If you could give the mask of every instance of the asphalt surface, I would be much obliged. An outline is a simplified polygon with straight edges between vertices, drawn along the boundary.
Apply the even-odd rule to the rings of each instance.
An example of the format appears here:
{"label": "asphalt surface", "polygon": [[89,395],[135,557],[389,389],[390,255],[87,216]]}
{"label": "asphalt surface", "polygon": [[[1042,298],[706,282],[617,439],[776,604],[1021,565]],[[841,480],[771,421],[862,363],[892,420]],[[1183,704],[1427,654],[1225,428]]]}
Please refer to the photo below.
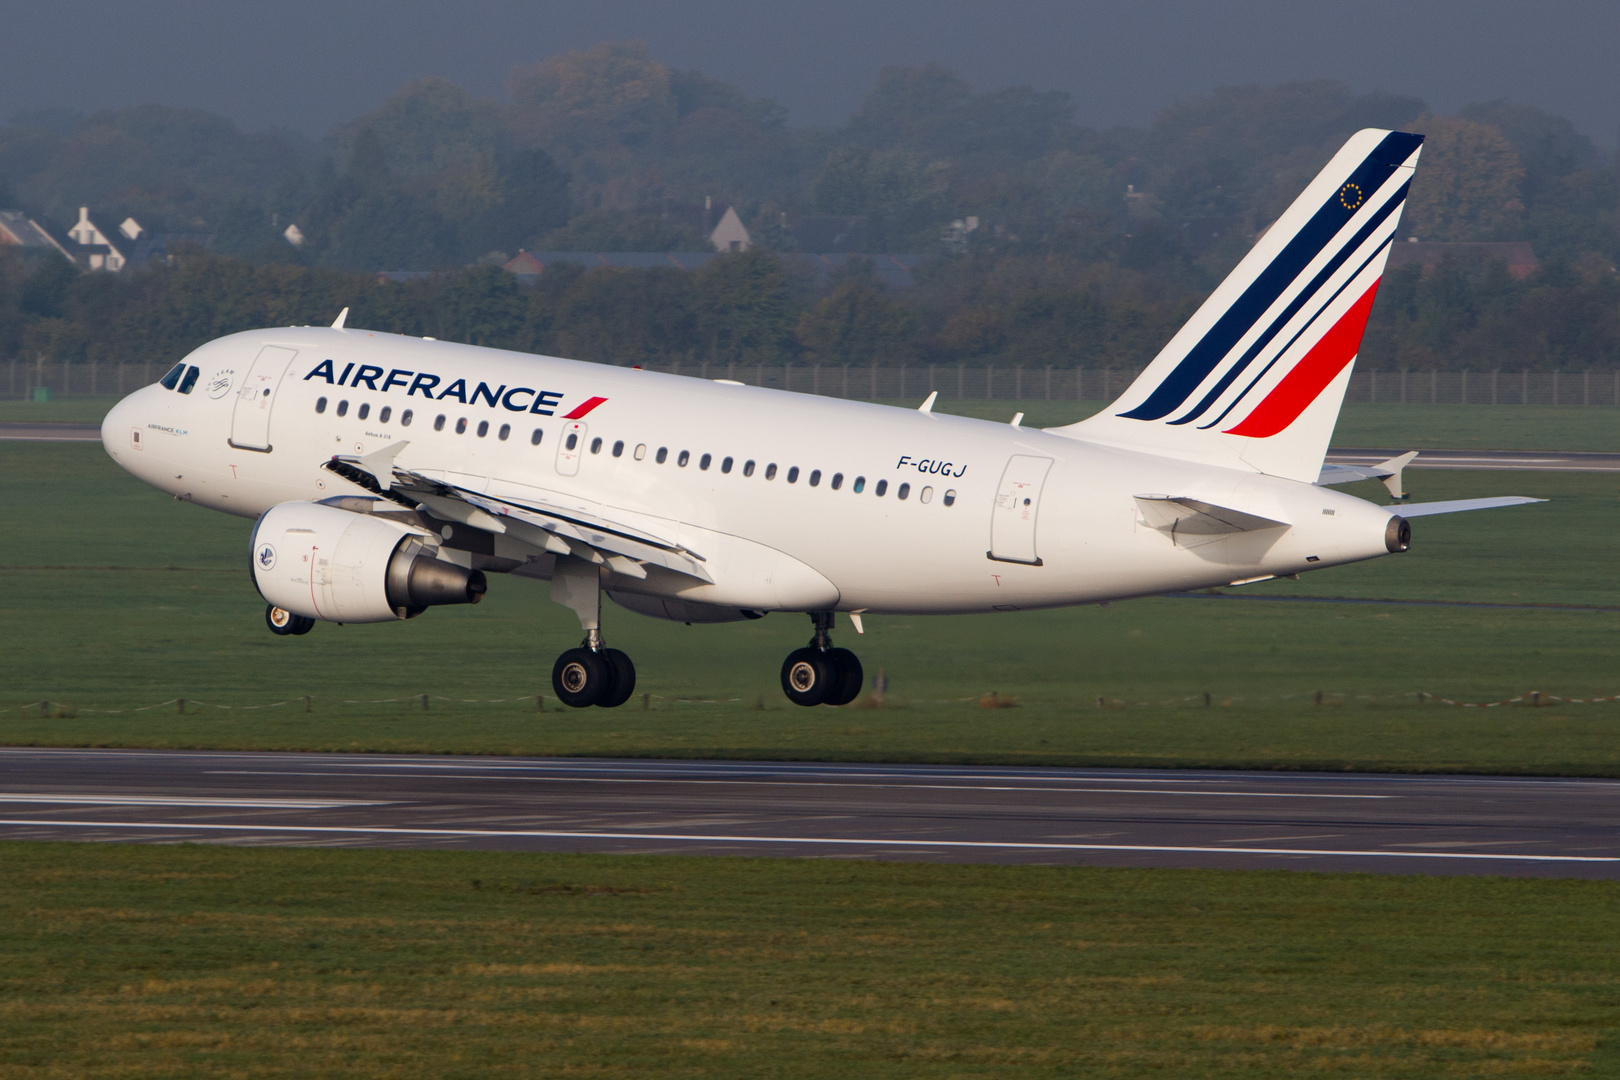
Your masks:
{"label": "asphalt surface", "polygon": [[820,857],[965,862],[1620,878],[1620,781],[1462,777],[722,762],[692,762],[0,748],[0,838],[8,839]]}
{"label": "asphalt surface", "polygon": [[100,425],[58,423],[0,422],[0,441],[101,442]]}

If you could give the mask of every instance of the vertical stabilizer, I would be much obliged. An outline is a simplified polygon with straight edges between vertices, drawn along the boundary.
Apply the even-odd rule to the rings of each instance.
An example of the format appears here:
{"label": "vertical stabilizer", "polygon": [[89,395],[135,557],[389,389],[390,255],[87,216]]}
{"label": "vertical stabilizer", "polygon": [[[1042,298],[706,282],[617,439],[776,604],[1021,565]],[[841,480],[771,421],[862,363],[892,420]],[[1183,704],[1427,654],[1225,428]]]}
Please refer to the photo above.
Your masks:
{"label": "vertical stabilizer", "polygon": [[1369,129],[1354,134],[1116,403],[1094,417],[1057,431],[1077,437],[1174,456],[1254,468],[1269,474],[1314,482],[1328,445],[1420,151],[1421,135]]}

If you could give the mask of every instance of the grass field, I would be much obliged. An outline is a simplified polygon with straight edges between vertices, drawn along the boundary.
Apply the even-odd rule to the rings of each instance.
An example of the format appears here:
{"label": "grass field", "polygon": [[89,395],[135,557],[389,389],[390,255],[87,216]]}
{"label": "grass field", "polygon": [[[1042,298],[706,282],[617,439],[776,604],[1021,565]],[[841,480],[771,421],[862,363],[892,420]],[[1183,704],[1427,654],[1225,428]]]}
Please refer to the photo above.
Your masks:
{"label": "grass field", "polygon": [[[1418,450],[1435,448],[1620,452],[1620,410],[1593,407],[1351,404],[1343,409],[1332,443],[1344,447],[1383,447]],[[1104,402],[994,401],[941,399],[935,408],[940,412],[1006,421],[1019,411],[1026,412],[1025,427],[1047,427],[1073,423],[1098,411]],[[28,421],[66,423],[99,423],[116,397],[84,397],[40,403],[0,400],[0,422]],[[917,401],[894,401],[888,404],[915,408]]]}
{"label": "grass field", "polygon": [[[1490,702],[1533,691],[1582,698],[1620,693],[1620,611],[1355,605],[1218,598],[1144,600],[1111,607],[954,618],[869,618],[866,638],[840,633],[889,684],[887,697],[842,709],[793,709],[776,683],[781,657],[808,637],[808,620],[780,614],[752,624],[686,628],[609,609],[609,634],[639,662],[638,700],[622,710],[535,711],[555,655],[579,637],[573,617],[547,600],[545,584],[499,577],[483,606],[431,612],[410,625],[322,626],[302,639],[270,636],[243,564],[248,523],[167,499],[118,471],[95,445],[1,443],[0,625],[6,628],[0,741],[18,744],[265,748],[1447,770],[1620,775],[1620,704],[1455,709],[1416,696]],[[1248,596],[1335,596],[1620,607],[1613,537],[1620,533],[1620,479],[1596,474],[1414,473],[1409,483],[1418,499],[1514,492],[1554,498],[1545,505],[1419,521],[1412,553],[1232,592]],[[1017,708],[981,708],[987,693],[1017,700]]]}
{"label": "grass field", "polygon": [[1440,1075],[1617,1075],[1620,911],[1614,882],[856,863],[821,861],[35,844],[0,844],[0,1077],[459,1077],[584,1075],[833,1077],[948,1076],[1429,1077]]}

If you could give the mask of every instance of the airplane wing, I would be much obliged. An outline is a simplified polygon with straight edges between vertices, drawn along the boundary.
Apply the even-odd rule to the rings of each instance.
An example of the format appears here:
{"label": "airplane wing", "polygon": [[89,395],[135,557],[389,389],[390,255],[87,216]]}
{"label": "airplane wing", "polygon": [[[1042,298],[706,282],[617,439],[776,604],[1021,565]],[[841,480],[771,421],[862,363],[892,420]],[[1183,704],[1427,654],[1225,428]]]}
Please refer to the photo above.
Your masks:
{"label": "airplane wing", "polygon": [[1150,527],[1179,534],[1212,535],[1289,527],[1287,523],[1187,497],[1148,494],[1135,496],[1140,513]]}
{"label": "airplane wing", "polygon": [[1392,512],[1406,518],[1427,516],[1544,502],[1549,500],[1520,496],[1499,496],[1412,504],[1398,504],[1388,507]]}
{"label": "airplane wing", "polygon": [[518,500],[492,497],[392,464],[403,444],[395,444],[379,455],[333,457],[323,467],[396,503],[488,532],[508,535],[557,555],[572,555],[597,564],[607,564],[620,574],[645,579],[647,565],[657,565],[711,584],[713,579],[703,565],[705,558],[677,542],[578,508],[558,506],[535,496]]}

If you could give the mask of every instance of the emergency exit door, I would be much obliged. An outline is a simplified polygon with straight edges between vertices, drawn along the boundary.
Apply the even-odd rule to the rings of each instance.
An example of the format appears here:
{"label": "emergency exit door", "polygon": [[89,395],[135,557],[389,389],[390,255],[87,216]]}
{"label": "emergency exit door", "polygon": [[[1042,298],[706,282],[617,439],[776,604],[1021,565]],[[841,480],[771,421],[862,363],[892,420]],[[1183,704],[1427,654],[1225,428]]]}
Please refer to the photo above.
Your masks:
{"label": "emergency exit door", "polygon": [[1050,458],[1015,454],[1008,462],[998,488],[992,513],[990,559],[1042,566],[1036,550],[1036,527],[1041,491],[1052,462]]}
{"label": "emergency exit door", "polygon": [[261,349],[243,380],[236,399],[229,442],[232,447],[269,452],[272,448],[269,439],[269,423],[274,402],[284,374],[296,354],[296,350],[275,346],[267,346]]}

